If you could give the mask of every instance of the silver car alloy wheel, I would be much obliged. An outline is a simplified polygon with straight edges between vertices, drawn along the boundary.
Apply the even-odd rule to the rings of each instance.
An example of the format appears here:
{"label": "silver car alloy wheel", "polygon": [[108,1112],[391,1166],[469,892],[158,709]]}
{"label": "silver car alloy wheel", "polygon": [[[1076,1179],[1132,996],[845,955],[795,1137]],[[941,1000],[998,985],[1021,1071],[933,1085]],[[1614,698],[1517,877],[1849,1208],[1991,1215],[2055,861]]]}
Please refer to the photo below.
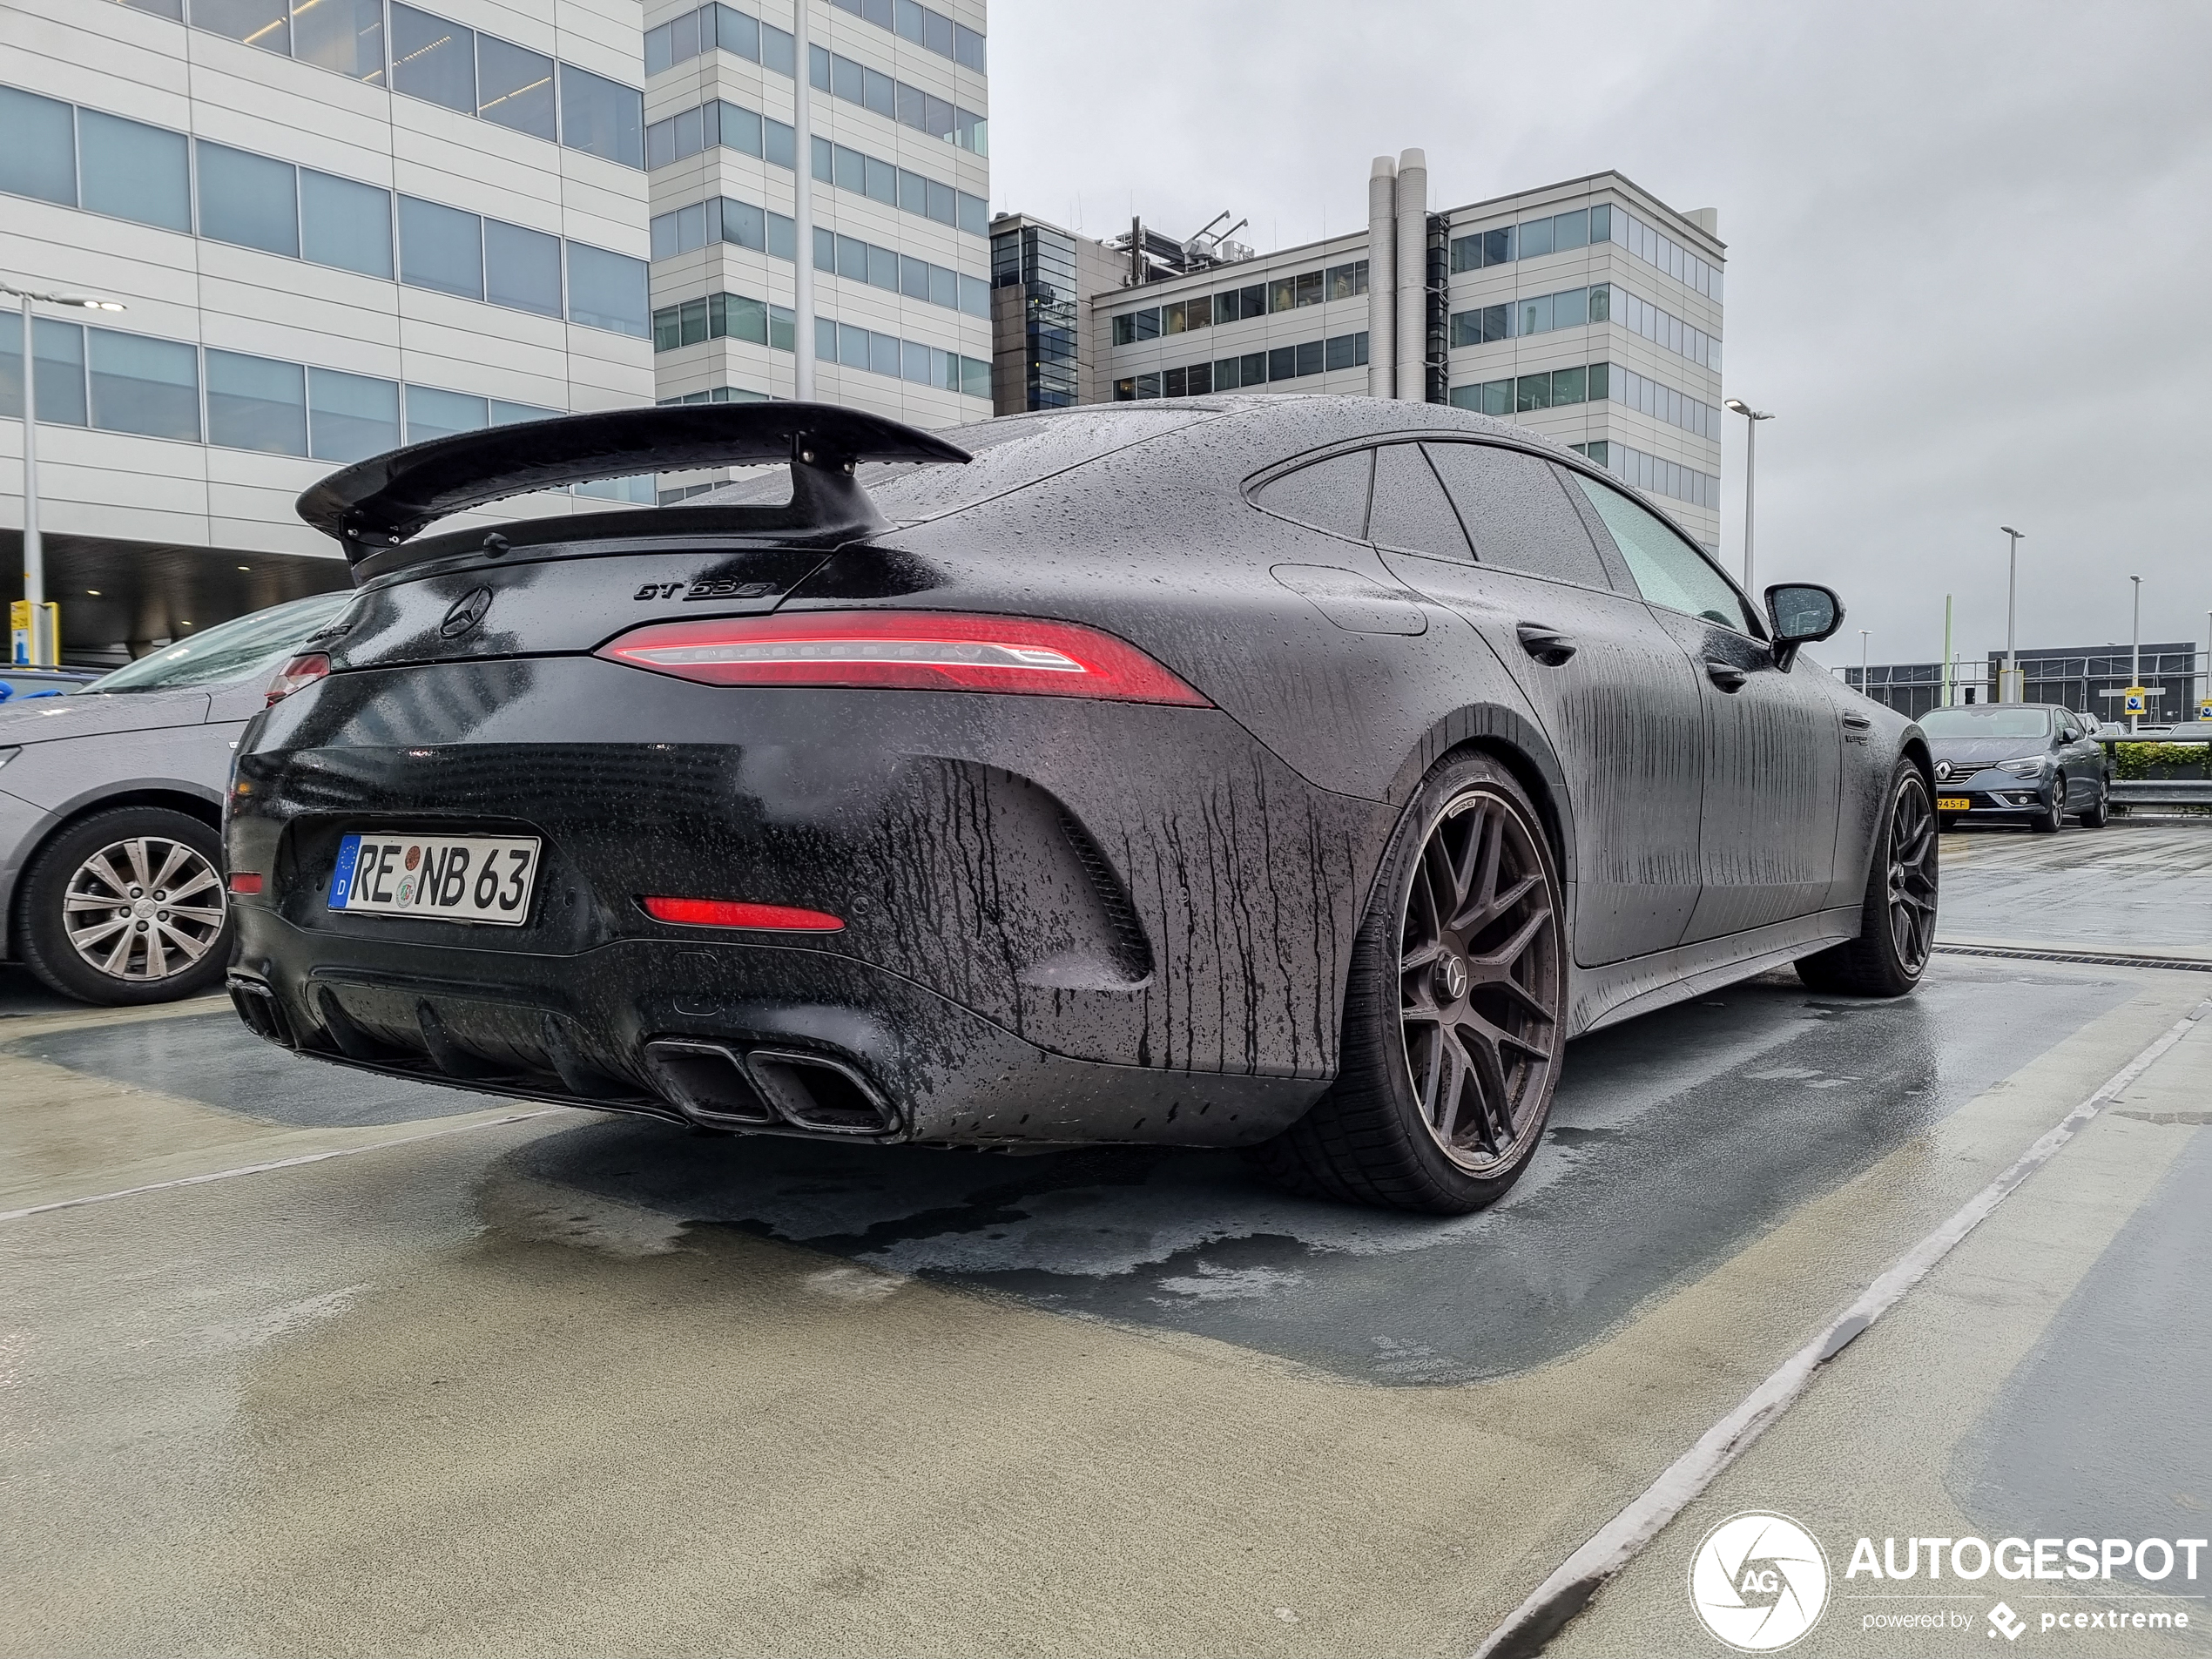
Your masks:
{"label": "silver car alloy wheel", "polygon": [[182,841],[146,835],[111,843],[84,860],[71,874],[64,895],[64,930],[78,955],[96,971],[113,979],[136,982],[159,981],[184,973],[200,962],[221,935],[227,902],[219,874],[206,857]]}

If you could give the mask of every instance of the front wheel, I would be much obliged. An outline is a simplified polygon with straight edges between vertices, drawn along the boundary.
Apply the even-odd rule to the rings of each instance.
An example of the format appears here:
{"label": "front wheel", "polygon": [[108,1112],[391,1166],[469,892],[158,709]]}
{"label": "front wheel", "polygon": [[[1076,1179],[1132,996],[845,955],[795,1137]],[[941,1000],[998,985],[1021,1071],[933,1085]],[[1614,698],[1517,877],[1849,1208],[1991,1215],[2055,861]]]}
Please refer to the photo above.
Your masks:
{"label": "front wheel", "polygon": [[2108,821],[2108,786],[2100,781],[2094,802],[2080,813],[2080,820],[2084,828],[2095,829],[2104,827]]}
{"label": "front wheel", "polygon": [[1540,1143],[1560,1070],[1567,975],[1561,883],[1541,824],[1527,795],[1506,768],[1482,756],[1465,753],[1440,761],[1417,792],[1386,853],[1353,948],[1339,1080],[1301,1122],[1254,1154],[1261,1167],[1295,1190],[1440,1215],[1470,1213],[1497,1201],[1523,1172]]}
{"label": "front wheel", "polygon": [[1795,968],[1804,985],[1817,991],[1892,998],[1911,992],[1919,981],[1932,948],[1938,894],[1937,829],[1926,786],[1916,766],[1902,760],[1893,775],[1870,865],[1859,938],[1799,960]]}
{"label": "front wheel", "polygon": [[2054,782],[2047,808],[2030,822],[2033,832],[2040,833],[2057,833],[2062,829],[2066,813],[2067,787],[2062,777]]}

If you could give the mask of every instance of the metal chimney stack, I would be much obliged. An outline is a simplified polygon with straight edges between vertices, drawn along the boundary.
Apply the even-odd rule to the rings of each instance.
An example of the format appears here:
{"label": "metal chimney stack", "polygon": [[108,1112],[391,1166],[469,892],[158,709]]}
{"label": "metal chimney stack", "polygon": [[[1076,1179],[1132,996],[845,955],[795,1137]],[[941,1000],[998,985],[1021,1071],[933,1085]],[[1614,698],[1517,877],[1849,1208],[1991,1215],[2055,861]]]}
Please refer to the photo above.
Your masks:
{"label": "metal chimney stack", "polygon": [[[1426,401],[1426,350],[1427,185],[1425,151],[1417,147],[1403,151],[1397,167],[1397,217],[1394,280],[1395,398],[1412,401]],[[1379,344],[1371,334],[1371,361]]]}
{"label": "metal chimney stack", "polygon": [[1398,172],[1395,161],[1386,154],[1372,159],[1369,191],[1370,209],[1369,278],[1369,396],[1386,399],[1395,397],[1395,327]]}

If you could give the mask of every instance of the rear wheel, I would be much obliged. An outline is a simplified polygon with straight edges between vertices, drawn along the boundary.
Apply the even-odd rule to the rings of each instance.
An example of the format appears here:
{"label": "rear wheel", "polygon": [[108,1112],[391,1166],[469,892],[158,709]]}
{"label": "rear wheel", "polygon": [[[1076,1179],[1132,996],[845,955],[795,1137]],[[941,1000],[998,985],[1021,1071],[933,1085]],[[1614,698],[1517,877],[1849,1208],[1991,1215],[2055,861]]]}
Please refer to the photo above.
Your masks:
{"label": "rear wheel", "polygon": [[1501,765],[1480,755],[1443,760],[1422,784],[1387,853],[1354,946],[1339,1080],[1304,1120],[1255,1154],[1262,1166],[1291,1187],[1345,1199],[1430,1213],[1467,1214],[1501,1198],[1527,1166],[1541,1140],[1560,1069],[1566,971],[1560,883],[1540,820],[1521,786]]}
{"label": "rear wheel", "polygon": [[1799,960],[1795,966],[1802,981],[1814,990],[1871,996],[1901,996],[1917,987],[1932,947],[1938,892],[1935,817],[1922,776],[1910,761],[1903,761],[1894,773],[1870,867],[1859,938]]}
{"label": "rear wheel", "polygon": [[223,976],[229,952],[228,915],[216,831],[185,813],[158,806],[131,806],[98,813],[64,830],[37,852],[24,873],[17,902],[16,936],[25,964],[51,989],[78,1000],[107,1005],[145,1004],[195,995],[212,988]]}

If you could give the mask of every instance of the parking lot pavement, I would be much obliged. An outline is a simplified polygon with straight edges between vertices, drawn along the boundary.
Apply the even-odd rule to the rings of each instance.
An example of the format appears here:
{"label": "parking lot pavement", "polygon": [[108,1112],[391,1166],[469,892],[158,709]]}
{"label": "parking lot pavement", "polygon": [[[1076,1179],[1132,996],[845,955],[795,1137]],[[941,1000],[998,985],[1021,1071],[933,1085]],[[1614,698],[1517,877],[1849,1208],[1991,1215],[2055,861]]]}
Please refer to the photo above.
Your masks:
{"label": "parking lot pavement", "polygon": [[[1552,1136],[1522,1188],[1483,1217],[1429,1222],[1284,1199],[1231,1157],[1118,1150],[1018,1159],[711,1136],[404,1085],[315,1066],[255,1044],[218,1008],[118,1015],[29,1005],[0,1024],[5,1209],[187,1182],[0,1223],[13,1401],[0,1651],[689,1652],[1441,1652],[1470,1650],[1544,1575],[1879,1272],[2212,988],[2199,973],[1944,955],[1909,1001],[1853,1004],[1770,976],[1575,1044]],[[1988,1528],[2080,1497],[2031,1442],[2107,1467],[2128,1526],[2151,1515],[2166,1450],[2202,1501],[2203,1322],[2185,1307],[2203,1251],[2202,1115],[2212,1069],[2202,1041],[2176,1050],[2015,1198],[1723,1480],[1739,1503],[1834,1501],[1807,1523],[1877,1531],[1939,1493]],[[1681,1540],[1696,1507],[1560,1639],[1584,1652],[1717,1651],[1682,1638]],[[1944,875],[2028,880],[2050,837],[1948,837]],[[2097,1392],[2151,1424],[2143,1453],[2081,1402]],[[2132,1329],[2141,1363],[2120,1379],[2109,1352]],[[2077,904],[2133,876],[2088,869]],[[1923,1533],[1966,1523],[1932,1507]]]}
{"label": "parking lot pavement", "polygon": [[2212,819],[2201,817],[2124,817],[2095,832],[2068,826],[2058,835],[2040,835],[2023,828],[1966,826],[1941,839],[1939,939],[1963,943],[2043,944],[2070,951],[2155,953],[2212,961]]}

